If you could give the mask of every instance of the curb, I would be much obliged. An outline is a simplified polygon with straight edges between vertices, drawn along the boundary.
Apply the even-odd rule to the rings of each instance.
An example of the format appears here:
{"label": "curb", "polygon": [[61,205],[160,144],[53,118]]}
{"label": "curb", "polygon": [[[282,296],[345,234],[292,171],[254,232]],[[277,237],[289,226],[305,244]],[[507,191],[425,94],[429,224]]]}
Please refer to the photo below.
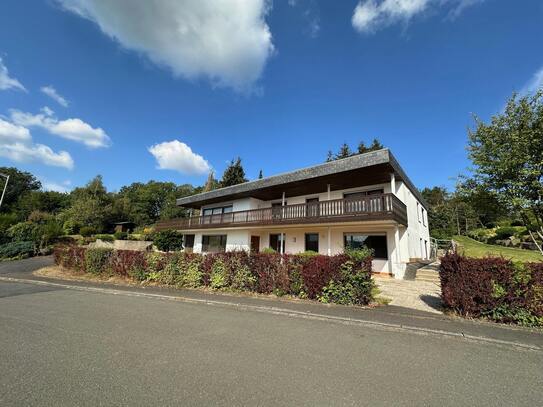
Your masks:
{"label": "curb", "polygon": [[251,305],[228,301],[200,299],[172,295],[137,292],[139,291],[119,290],[108,288],[90,287],[39,280],[25,279],[0,276],[0,281],[55,287],[72,290],[133,297],[142,297],[188,303],[235,308],[248,311],[252,311],[285,316],[339,323],[347,325],[363,326],[395,331],[408,332],[421,335],[428,335],[461,338],[468,340],[541,352],[543,348],[535,345],[512,341],[503,340],[467,334],[461,332],[449,331],[398,324],[373,321],[369,320],[327,315],[310,312],[298,311],[279,307]]}

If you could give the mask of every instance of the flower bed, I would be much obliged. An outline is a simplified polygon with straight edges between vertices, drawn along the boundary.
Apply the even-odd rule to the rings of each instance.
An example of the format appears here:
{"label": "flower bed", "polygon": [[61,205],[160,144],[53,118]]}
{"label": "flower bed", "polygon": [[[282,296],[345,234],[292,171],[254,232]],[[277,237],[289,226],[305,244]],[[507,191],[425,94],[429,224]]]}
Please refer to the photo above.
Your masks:
{"label": "flower bed", "polygon": [[454,253],[441,258],[440,274],[443,304],[448,308],[463,316],[476,317],[484,317],[497,322],[514,323],[526,326],[543,326],[543,263],[514,263],[510,260],[499,257],[475,258],[467,258]]}
{"label": "flower bed", "polygon": [[322,302],[365,305],[371,302],[374,285],[371,275],[371,257],[368,251],[358,251],[332,256],[299,254],[301,255],[282,255],[275,253],[248,254],[244,251],[201,255],[178,252],[171,253],[145,252],[99,248],[92,249],[76,246],[57,246],[54,251],[55,263],[68,269],[86,273],[123,276],[139,281],[153,282],[180,287],[208,287],[218,290],[252,291],[258,293],[295,296],[301,298],[317,299]]}

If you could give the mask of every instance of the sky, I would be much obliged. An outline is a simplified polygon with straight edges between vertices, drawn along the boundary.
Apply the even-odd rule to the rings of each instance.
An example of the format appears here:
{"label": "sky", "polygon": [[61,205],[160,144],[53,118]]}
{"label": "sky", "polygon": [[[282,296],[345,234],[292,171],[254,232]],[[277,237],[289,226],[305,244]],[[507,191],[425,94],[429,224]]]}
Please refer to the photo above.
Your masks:
{"label": "sky", "polygon": [[344,141],[355,148],[361,139],[369,143],[375,136],[392,151],[417,187],[453,186],[455,178],[470,167],[466,152],[467,130],[473,123],[473,113],[485,120],[500,112],[512,92],[529,93],[543,85],[543,2],[539,0],[322,0],[228,0],[3,0],[0,9],[0,166],[13,166],[37,175],[45,189],[67,191],[101,174],[108,189],[116,190],[129,183],[153,180],[202,185],[211,169],[219,178],[230,160],[240,156],[248,178],[256,179],[260,170],[267,176],[324,162],[328,150],[337,150]]}

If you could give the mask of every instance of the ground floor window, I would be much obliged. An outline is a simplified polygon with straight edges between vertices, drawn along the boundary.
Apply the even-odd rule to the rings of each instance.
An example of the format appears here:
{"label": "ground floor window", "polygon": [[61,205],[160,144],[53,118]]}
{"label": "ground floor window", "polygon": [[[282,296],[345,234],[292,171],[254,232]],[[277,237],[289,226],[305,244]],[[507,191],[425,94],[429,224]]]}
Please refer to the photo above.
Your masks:
{"label": "ground floor window", "polygon": [[202,235],[202,251],[211,253],[224,252],[226,249],[226,245],[227,235]]}
{"label": "ground floor window", "polygon": [[283,252],[284,254],[285,250],[285,243],[284,239],[281,238],[281,234],[270,234],[269,237],[269,247],[273,249],[277,252],[281,252],[281,245],[280,243],[282,239]]}
{"label": "ground floor window", "polygon": [[313,251],[318,253],[319,251],[319,237],[318,233],[309,233],[305,234],[305,251]]}
{"label": "ground floor window", "polygon": [[188,252],[192,252],[193,251],[195,236],[194,234],[186,234],[184,238],[185,242],[184,246],[186,251]]}
{"label": "ground floor window", "polygon": [[375,259],[388,259],[388,255],[387,240],[386,235],[368,235],[360,233],[344,233],[344,247],[347,248],[357,249],[358,248],[366,247],[373,250]]}

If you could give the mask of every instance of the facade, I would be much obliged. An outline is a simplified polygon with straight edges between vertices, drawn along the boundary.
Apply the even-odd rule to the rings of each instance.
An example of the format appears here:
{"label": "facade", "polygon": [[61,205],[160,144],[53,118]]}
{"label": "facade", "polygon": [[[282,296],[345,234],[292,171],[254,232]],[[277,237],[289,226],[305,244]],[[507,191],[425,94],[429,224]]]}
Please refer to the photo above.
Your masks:
{"label": "facade", "polygon": [[389,273],[397,278],[403,278],[408,262],[429,258],[430,244],[426,203],[387,148],[279,175],[178,199],[177,204],[191,209],[191,217],[157,223],[157,229],[177,229],[185,235],[185,250],[199,253],[240,250],[258,252],[270,247],[281,253],[297,253],[310,250],[329,255],[340,253],[348,246],[353,247],[367,246],[374,250],[373,272]]}

